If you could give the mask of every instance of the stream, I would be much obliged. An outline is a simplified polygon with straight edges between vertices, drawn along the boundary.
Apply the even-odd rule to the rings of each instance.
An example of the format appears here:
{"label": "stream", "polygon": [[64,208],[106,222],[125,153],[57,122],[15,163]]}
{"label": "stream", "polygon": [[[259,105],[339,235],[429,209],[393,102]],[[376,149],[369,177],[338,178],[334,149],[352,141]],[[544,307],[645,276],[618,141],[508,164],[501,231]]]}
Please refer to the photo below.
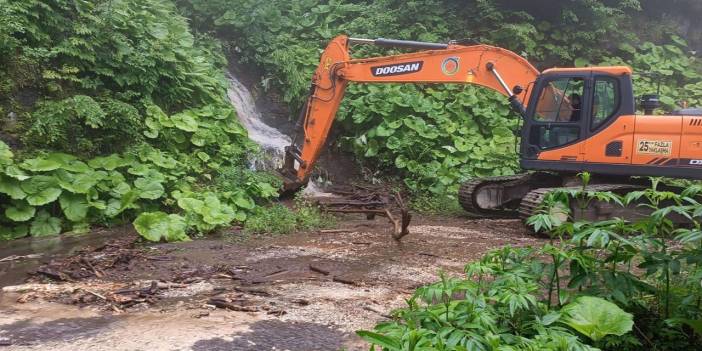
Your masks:
{"label": "stream", "polygon": [[262,155],[253,159],[251,167],[256,170],[263,170],[272,171],[283,166],[284,151],[285,147],[291,144],[291,138],[274,128],[263,122],[263,115],[257,107],[253,96],[248,88],[232,74],[228,74],[229,83],[228,94],[229,99],[238,116],[240,122],[248,130],[249,138],[261,147]]}
{"label": "stream", "polygon": [[[240,122],[248,130],[249,138],[261,147],[262,154],[256,157],[253,157],[251,166],[253,170],[272,171],[282,167],[284,161],[285,147],[291,145],[291,138],[275,128],[270,126],[263,121],[263,115],[256,105],[256,102],[250,90],[238,79],[232,73],[228,73],[227,76],[229,81],[228,96],[231,103],[236,112]],[[307,186],[302,191],[303,196],[308,197],[316,197],[331,196],[331,194],[324,192],[321,186],[311,179]]]}

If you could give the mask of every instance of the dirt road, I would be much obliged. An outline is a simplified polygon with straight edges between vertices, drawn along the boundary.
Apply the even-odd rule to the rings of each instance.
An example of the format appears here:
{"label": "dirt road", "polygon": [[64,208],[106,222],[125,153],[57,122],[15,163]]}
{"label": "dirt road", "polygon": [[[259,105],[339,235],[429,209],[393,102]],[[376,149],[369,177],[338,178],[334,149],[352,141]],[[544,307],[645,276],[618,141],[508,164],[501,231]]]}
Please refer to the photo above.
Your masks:
{"label": "dirt road", "polygon": [[[25,284],[4,286],[0,298],[0,346],[0,350],[273,350],[306,351],[367,350],[367,346],[354,334],[355,330],[372,328],[374,324],[387,318],[388,311],[402,306],[415,288],[436,280],[440,269],[452,275],[461,275],[464,264],[477,258],[488,249],[508,244],[517,246],[536,245],[541,241],[528,235],[517,220],[474,220],[459,218],[419,218],[413,220],[410,234],[398,243],[390,238],[389,227],[385,221],[343,220],[336,231],[302,233],[241,241],[238,232],[226,233],[221,237],[202,239],[187,243],[149,245],[137,244],[129,233],[114,244],[96,244],[45,266]],[[0,263],[0,272],[8,272],[8,263]]]}

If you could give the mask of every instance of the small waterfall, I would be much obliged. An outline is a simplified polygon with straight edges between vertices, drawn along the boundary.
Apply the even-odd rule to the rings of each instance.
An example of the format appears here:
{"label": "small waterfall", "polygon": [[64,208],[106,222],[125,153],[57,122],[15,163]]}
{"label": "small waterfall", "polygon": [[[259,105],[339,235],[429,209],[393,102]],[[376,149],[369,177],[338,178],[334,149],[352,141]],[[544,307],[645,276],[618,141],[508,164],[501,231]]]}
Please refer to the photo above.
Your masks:
{"label": "small waterfall", "polygon": [[[282,167],[284,161],[285,147],[291,144],[291,138],[263,122],[261,113],[256,106],[255,101],[250,91],[244,84],[231,74],[228,74],[229,83],[228,96],[232,105],[236,111],[240,122],[247,129],[250,138],[260,146],[263,152],[262,157],[254,158],[252,167],[257,170],[275,171],[277,169]],[[328,193],[324,193],[314,181],[311,179],[307,186],[302,192],[304,197],[313,197],[332,196]]]}
{"label": "small waterfall", "polygon": [[253,168],[259,170],[267,170],[271,171],[282,167],[285,147],[291,144],[291,138],[263,122],[261,113],[255,105],[255,101],[252,95],[245,85],[229,73],[229,83],[228,96],[230,101],[237,113],[239,119],[242,124],[248,131],[249,137],[260,146],[264,154],[262,158],[253,159]]}

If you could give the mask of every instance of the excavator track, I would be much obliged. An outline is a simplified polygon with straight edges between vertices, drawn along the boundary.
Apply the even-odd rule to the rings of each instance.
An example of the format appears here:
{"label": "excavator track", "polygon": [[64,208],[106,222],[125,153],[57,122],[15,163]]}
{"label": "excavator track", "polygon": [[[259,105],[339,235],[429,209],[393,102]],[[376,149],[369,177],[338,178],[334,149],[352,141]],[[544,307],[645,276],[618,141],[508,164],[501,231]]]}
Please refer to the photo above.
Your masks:
{"label": "excavator track", "polygon": [[536,172],[507,176],[503,176],[475,179],[465,183],[460,187],[459,194],[459,201],[462,207],[468,212],[482,216],[515,217],[518,215],[517,211],[522,198],[530,191],[536,188],[555,186],[560,186],[562,183],[562,178],[554,174],[541,172]]}
{"label": "excavator track", "polygon": [[531,176],[528,174],[517,174],[519,175],[505,176],[501,176],[485,178],[477,178],[462,184],[459,190],[459,202],[466,212],[482,215],[493,216],[498,216],[513,213],[514,209],[486,209],[479,206],[476,200],[476,196],[480,190],[482,188],[489,185],[495,185],[508,183],[522,180]]}
{"label": "excavator track", "polygon": [[[575,207],[577,205],[571,202],[571,210],[576,220],[584,219],[591,220],[602,220],[616,217],[631,218],[639,217],[648,215],[643,210],[635,205],[624,207],[606,202],[593,200],[581,214]],[[517,211],[521,220],[525,221],[530,217],[537,214],[545,197],[550,193],[558,189],[571,189],[580,190],[581,186],[575,186],[571,187],[554,187],[534,189],[525,195],[522,200]],[[633,191],[644,189],[646,186],[627,184],[595,184],[586,186],[588,191],[604,192],[609,191],[621,195]]]}
{"label": "excavator track", "polygon": [[540,207],[544,199],[548,193],[552,192],[556,188],[541,188],[533,190],[526,195],[522,200],[518,209],[519,218],[525,222],[530,217],[536,214]]}

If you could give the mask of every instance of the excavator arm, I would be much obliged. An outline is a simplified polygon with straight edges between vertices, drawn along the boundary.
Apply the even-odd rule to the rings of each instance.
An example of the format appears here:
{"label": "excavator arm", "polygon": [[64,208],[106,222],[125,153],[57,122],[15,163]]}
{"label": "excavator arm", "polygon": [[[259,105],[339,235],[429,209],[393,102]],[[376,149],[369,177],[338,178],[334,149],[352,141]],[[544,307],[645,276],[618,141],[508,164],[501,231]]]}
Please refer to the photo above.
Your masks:
{"label": "excavator arm", "polygon": [[[284,192],[296,191],[307,183],[316,161],[324,146],[330,129],[349,82],[364,83],[421,83],[474,84],[489,88],[506,96],[515,111],[524,116],[530,92],[524,89],[536,80],[540,72],[523,58],[511,51],[487,45],[476,45],[466,46],[453,43],[446,44],[380,39],[355,39],[344,36],[338,36],[330,42],[321,57],[320,63],[314,74],[309,96],[301,112],[297,127],[301,132],[302,140],[298,140],[299,135],[295,136],[291,145],[287,147],[284,164],[280,172],[284,178]],[[382,46],[426,50],[418,52],[382,57],[359,59],[350,59],[349,48],[350,44],[372,44]]]}

